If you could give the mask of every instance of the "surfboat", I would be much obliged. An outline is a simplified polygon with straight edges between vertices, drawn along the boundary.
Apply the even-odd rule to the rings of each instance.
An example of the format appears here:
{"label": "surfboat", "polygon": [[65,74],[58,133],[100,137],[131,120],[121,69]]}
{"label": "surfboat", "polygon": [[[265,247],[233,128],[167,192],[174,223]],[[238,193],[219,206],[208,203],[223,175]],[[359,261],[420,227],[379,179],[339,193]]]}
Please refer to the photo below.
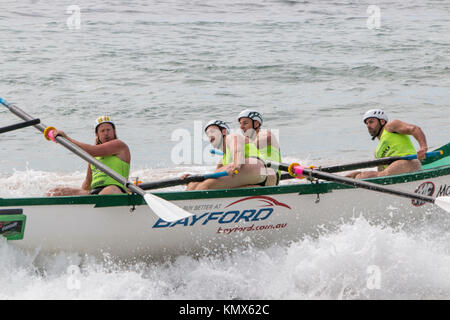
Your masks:
{"label": "surfboat", "polygon": [[[0,214],[3,218],[10,217],[14,225],[1,222],[4,237],[9,228],[20,232],[9,234],[10,243],[21,249],[43,253],[70,252],[99,256],[106,254],[121,259],[139,257],[160,258],[166,256],[202,254],[231,249],[250,244],[257,247],[262,247],[294,241],[306,236],[314,236],[328,230],[335,230],[339,225],[356,217],[362,216],[372,223],[387,223],[391,225],[398,225],[416,221],[424,221],[428,215],[441,214],[445,211],[432,204],[391,195],[329,182],[303,180],[295,183],[270,187],[245,188],[222,190],[153,192],[158,196],[190,212],[192,216],[173,222],[167,222],[159,218],[146,204],[142,196],[135,194],[90,196],[11,198],[0,198]],[[450,158],[446,149],[446,155],[424,163],[422,170],[417,172],[367,180],[400,190],[433,196],[450,196]],[[450,143],[444,147],[450,149]]]}

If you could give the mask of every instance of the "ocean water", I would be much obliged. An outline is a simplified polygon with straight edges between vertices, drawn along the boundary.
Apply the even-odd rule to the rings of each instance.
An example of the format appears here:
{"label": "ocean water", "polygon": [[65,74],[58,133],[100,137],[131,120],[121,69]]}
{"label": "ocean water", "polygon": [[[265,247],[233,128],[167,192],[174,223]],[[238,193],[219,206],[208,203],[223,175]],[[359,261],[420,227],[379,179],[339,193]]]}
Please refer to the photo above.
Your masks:
{"label": "ocean water", "polygon": [[[129,145],[132,153],[131,175],[147,181],[180,175],[185,172],[211,172],[217,159],[208,154],[209,146],[202,134],[202,125],[214,117],[228,121],[233,129],[238,129],[236,117],[243,108],[255,108],[263,113],[265,126],[277,131],[284,160],[309,164],[328,165],[372,158],[376,142],[371,141],[361,118],[366,109],[383,108],[391,118],[419,125],[425,132],[430,149],[449,143],[448,123],[450,106],[450,2],[437,0],[377,1],[375,8],[362,1],[211,0],[207,1],[84,1],[64,2],[45,0],[16,1],[2,0],[0,4],[0,97],[17,105],[46,124],[62,129],[71,137],[88,143],[94,140],[93,128],[95,117],[108,113],[115,120],[119,137]],[[0,238],[0,299],[57,299],[235,299],[450,299],[449,216],[434,217],[428,224],[401,229],[371,225],[361,218],[317,239],[305,239],[284,247],[250,248],[223,255],[195,258],[182,256],[163,263],[122,264],[73,254],[39,257],[23,253]],[[80,186],[87,164],[56,144],[48,142],[33,127],[0,135],[0,197],[42,196],[49,188],[60,185]],[[0,108],[0,127],[20,121],[5,108]]]}

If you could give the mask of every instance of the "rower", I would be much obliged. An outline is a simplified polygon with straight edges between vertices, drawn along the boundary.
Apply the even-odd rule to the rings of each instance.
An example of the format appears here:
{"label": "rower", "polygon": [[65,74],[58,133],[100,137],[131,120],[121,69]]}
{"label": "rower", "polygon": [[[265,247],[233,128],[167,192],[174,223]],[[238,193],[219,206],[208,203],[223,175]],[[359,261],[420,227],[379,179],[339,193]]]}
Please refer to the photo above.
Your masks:
{"label": "rower", "polygon": [[[260,129],[263,123],[262,114],[255,110],[247,109],[241,112],[238,117],[238,121],[245,137],[246,136],[254,143],[258,150],[259,156],[265,161],[269,161],[277,163],[281,163],[282,162],[279,144],[277,138],[272,134],[270,129]],[[275,182],[269,185],[278,185],[281,175],[281,171],[278,171]],[[272,172],[274,172],[272,168],[268,169]]]}
{"label": "rower", "polygon": [[[225,189],[242,187],[247,186],[265,186],[268,180],[268,170],[265,166],[264,161],[259,158],[257,149],[247,138],[239,134],[230,134],[230,128],[224,121],[218,120],[213,120],[208,122],[204,130],[214,148],[220,150],[224,153],[221,162],[217,165],[216,172],[226,171],[229,175],[216,179],[210,179],[200,182],[193,182],[187,185],[187,190]],[[275,180],[274,176],[271,180]]]}
{"label": "rower", "polygon": [[[115,124],[109,116],[101,116],[95,120],[95,125],[96,145],[86,144],[75,140],[67,136],[63,131],[57,130],[53,131],[54,136],[60,135],[76,145],[107,166],[126,178],[129,176],[131,155],[128,146],[122,141],[117,138]],[[81,188],[65,187],[58,187],[50,190],[46,196],[67,196],[71,195],[108,194],[120,194],[127,193],[125,186],[90,164],[87,169],[86,177]]]}
{"label": "rower", "polygon": [[419,144],[420,148],[417,152],[417,159],[409,160],[399,160],[395,161],[389,165],[380,166],[377,171],[356,171],[347,175],[347,177],[361,179],[386,176],[412,172],[421,170],[421,161],[425,159],[428,148],[426,138],[421,128],[416,125],[406,123],[399,120],[395,120],[389,121],[386,113],[380,109],[373,109],[366,112],[362,118],[367,127],[369,133],[373,139],[378,138],[379,142],[375,152],[376,158],[381,158],[399,156],[415,155],[416,151],[409,137],[411,135],[416,139]]}

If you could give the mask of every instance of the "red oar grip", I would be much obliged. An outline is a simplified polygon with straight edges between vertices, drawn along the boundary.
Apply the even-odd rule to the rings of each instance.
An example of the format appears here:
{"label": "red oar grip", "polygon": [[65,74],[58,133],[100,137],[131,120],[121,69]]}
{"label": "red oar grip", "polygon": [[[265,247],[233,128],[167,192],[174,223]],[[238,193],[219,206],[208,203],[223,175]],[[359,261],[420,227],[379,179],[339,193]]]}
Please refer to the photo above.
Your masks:
{"label": "red oar grip", "polygon": [[43,133],[45,138],[50,141],[50,140],[54,142],[55,142],[55,137],[54,139],[53,131],[56,130],[54,127],[48,126],[50,127],[46,127]]}
{"label": "red oar grip", "polygon": [[299,179],[304,179],[305,177],[303,173],[304,173],[304,169],[313,169],[316,167],[314,166],[308,166],[310,167],[301,166],[300,164],[296,163],[291,163],[288,168],[288,172],[290,175]]}

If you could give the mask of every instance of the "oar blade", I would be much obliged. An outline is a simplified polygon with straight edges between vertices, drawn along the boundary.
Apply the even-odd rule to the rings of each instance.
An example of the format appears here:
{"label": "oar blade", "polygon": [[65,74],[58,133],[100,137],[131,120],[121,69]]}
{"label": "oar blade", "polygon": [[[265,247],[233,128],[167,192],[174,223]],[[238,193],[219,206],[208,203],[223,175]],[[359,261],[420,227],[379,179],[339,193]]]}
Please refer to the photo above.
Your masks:
{"label": "oar blade", "polygon": [[144,198],[149,206],[154,212],[156,214],[162,219],[168,222],[173,222],[179,220],[184,219],[192,215],[192,214],[177,206],[173,204],[150,193],[145,193]]}
{"label": "oar blade", "polygon": [[445,210],[450,213],[450,196],[443,196],[441,197],[437,197],[435,200],[435,204]]}

